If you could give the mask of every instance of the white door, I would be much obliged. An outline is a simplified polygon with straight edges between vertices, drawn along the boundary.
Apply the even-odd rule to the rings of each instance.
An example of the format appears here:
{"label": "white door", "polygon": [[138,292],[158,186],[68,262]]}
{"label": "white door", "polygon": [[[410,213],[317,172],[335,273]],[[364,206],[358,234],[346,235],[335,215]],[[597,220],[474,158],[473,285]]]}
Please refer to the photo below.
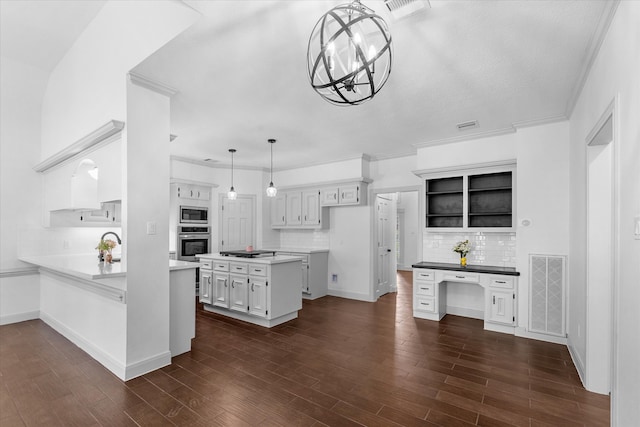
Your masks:
{"label": "white door", "polygon": [[237,250],[241,250],[255,243],[255,239],[254,196],[238,196],[236,200],[230,200],[226,197],[222,198],[220,218],[221,218],[220,243],[220,251]]}
{"label": "white door", "polygon": [[391,220],[392,200],[382,195],[376,195],[376,239],[377,261],[377,286],[375,292],[377,298],[389,292],[391,287],[391,276],[395,262],[393,255],[392,246],[394,241],[394,237],[393,225]]}

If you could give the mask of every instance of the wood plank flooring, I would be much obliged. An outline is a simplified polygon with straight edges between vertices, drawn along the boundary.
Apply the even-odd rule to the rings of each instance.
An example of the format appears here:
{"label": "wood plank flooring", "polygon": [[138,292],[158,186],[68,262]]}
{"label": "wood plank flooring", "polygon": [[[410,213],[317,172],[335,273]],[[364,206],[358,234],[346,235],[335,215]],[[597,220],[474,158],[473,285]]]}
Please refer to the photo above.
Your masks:
{"label": "wood plank flooring", "polygon": [[375,304],[330,297],[305,302],[298,319],[269,330],[198,310],[196,338],[191,352],[174,358],[170,366],[124,383],[39,319],[0,327],[0,426],[132,426],[136,425],[225,426],[523,426],[609,426],[609,398],[583,390],[566,347],[482,330],[482,321],[448,315],[440,323],[412,318],[411,272],[401,272],[398,293],[384,296]]}

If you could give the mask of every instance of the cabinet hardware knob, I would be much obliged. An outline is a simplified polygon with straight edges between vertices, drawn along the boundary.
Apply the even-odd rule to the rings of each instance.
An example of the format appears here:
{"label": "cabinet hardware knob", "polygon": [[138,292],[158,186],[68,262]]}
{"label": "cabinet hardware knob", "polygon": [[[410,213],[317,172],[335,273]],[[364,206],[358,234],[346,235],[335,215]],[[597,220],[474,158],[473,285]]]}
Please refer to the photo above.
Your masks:
{"label": "cabinet hardware knob", "polygon": [[493,304],[497,303],[495,301],[495,296],[493,296]]}
{"label": "cabinet hardware knob", "polygon": [[254,283],[252,283],[251,287],[251,291],[254,292]]}
{"label": "cabinet hardware knob", "polygon": [[465,278],[465,276],[457,276],[457,275],[454,277],[459,278]]}

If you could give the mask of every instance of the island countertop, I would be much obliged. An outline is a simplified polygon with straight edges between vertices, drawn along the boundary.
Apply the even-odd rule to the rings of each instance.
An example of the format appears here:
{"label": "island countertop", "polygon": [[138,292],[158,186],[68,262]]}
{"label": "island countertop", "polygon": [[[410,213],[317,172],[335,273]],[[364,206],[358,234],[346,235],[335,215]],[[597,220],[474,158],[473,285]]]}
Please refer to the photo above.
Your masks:
{"label": "island countertop", "polygon": [[521,274],[513,267],[505,267],[481,265],[467,265],[465,268],[458,264],[450,263],[440,263],[423,261],[412,265],[413,268],[436,269],[440,270],[461,271],[481,273],[496,274],[518,276]]}
{"label": "island countertop", "polygon": [[[99,262],[96,254],[78,254],[74,255],[67,254],[63,255],[53,255],[31,256],[19,257],[21,261],[46,269],[88,280],[95,280],[120,277],[126,277],[126,271],[120,262],[110,264],[103,262]],[[169,260],[168,267],[170,271],[177,270],[195,268],[199,267],[199,263],[174,260]]]}
{"label": "island countertop", "polygon": [[276,255],[274,256],[261,256],[253,258],[233,256],[224,256],[219,253],[210,253],[206,254],[195,255],[198,259],[210,259],[220,261],[228,261],[240,263],[250,263],[265,264],[269,265],[299,261],[301,261],[301,257],[293,256]]}

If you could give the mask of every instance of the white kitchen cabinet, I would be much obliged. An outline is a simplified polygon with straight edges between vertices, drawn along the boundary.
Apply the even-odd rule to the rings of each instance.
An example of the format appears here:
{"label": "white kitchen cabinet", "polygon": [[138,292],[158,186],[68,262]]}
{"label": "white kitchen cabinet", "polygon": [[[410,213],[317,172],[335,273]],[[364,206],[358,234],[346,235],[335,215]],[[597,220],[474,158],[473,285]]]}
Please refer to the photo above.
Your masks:
{"label": "white kitchen cabinet", "polygon": [[328,217],[321,208],[319,199],[320,195],[319,190],[311,190],[307,191],[283,191],[271,201],[271,220],[272,228],[277,229],[318,229],[323,227],[328,221]]}
{"label": "white kitchen cabinet", "polygon": [[247,293],[248,277],[244,275],[229,274],[230,285],[229,290],[229,309],[242,312],[246,312],[248,308]]}
{"label": "white kitchen cabinet", "polygon": [[489,289],[490,311],[487,320],[491,322],[513,325],[515,321],[514,310],[515,295],[513,291]]}
{"label": "white kitchen cabinet", "polygon": [[255,316],[264,317],[266,318],[268,314],[267,301],[267,291],[268,285],[266,278],[251,276],[249,279],[248,297],[249,301],[249,313]]}
{"label": "white kitchen cabinet", "polygon": [[272,227],[282,227],[286,225],[286,217],[287,199],[285,194],[282,193],[271,199],[271,219]]}
{"label": "white kitchen cabinet", "polygon": [[356,184],[349,184],[336,187],[329,187],[321,190],[321,206],[336,206],[357,205],[366,204],[366,183],[358,183]]}
{"label": "white kitchen cabinet", "polygon": [[216,272],[213,277],[214,277],[213,289],[211,299],[213,301],[209,302],[201,301],[202,302],[224,308],[229,308],[229,283],[230,279],[228,273],[220,273]]}
{"label": "white kitchen cabinet", "polygon": [[176,198],[180,199],[210,201],[210,188],[203,186],[196,185],[184,183],[179,183],[175,185]]}
{"label": "white kitchen cabinet", "polygon": [[302,225],[302,192],[287,192],[285,196],[286,196],[286,224],[290,226]]}
{"label": "white kitchen cabinet", "polygon": [[225,257],[218,255],[199,256],[200,260],[208,260],[212,262],[216,284],[213,304],[207,303],[203,306],[206,310],[263,326],[268,327],[274,326],[297,317],[297,313],[302,307],[299,283],[300,260],[290,257],[286,259],[282,258],[258,258],[250,259],[234,257]]}
{"label": "white kitchen cabinet", "polygon": [[199,303],[213,304],[213,283],[212,278],[213,274],[211,271],[200,267],[200,274],[199,297]]}
{"label": "white kitchen cabinet", "polygon": [[[437,321],[441,320],[448,312],[472,311],[472,307],[459,305],[460,301],[456,301],[452,296],[448,299],[447,294],[447,283],[465,286],[479,286],[483,287],[484,321],[484,329],[500,332],[514,334],[516,324],[517,272],[513,271],[516,275],[499,272],[493,273],[491,267],[482,268],[477,271],[466,271],[456,268],[439,268],[443,264],[419,263],[425,266],[413,269],[413,298],[414,302],[413,313],[414,317]],[[475,291],[470,290],[469,294],[473,295]]]}
{"label": "white kitchen cabinet", "polygon": [[293,256],[301,258],[301,276],[300,283],[303,299],[316,299],[327,295],[328,291],[328,251],[317,249],[316,250],[298,251],[293,250],[277,251],[277,255]]}

